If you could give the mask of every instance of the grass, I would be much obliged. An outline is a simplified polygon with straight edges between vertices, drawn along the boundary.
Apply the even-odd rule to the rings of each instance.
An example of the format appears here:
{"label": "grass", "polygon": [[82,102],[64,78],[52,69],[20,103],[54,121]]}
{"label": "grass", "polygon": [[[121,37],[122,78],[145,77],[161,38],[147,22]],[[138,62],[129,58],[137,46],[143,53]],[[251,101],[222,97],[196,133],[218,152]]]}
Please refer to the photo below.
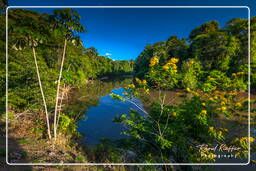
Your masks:
{"label": "grass", "polygon": [[30,162],[34,163],[43,163],[44,161],[36,159],[35,159]]}
{"label": "grass", "polygon": [[60,165],[55,167],[58,169],[64,169],[66,167],[64,166]]}
{"label": "grass", "polygon": [[81,155],[78,155],[78,157],[77,155],[75,160],[80,162],[84,162],[85,161],[85,157]]}
{"label": "grass", "polygon": [[27,144],[31,142],[31,140],[27,139],[20,139],[16,141],[20,144]]}

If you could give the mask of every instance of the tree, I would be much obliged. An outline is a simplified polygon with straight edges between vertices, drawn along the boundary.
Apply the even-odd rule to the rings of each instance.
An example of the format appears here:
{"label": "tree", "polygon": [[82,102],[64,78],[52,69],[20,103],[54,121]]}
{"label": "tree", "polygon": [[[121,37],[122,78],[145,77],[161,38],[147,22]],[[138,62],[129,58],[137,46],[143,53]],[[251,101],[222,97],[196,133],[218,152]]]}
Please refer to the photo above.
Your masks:
{"label": "tree", "polygon": [[196,28],[192,30],[189,36],[189,39],[192,40],[198,36],[199,35],[208,33],[213,32],[215,32],[219,30],[219,23],[216,21],[211,21],[206,23],[205,23]]}
{"label": "tree", "polygon": [[[26,111],[33,113],[39,111],[39,115],[33,117],[37,119],[41,113],[49,117],[42,123],[48,123],[49,135],[53,133],[53,125],[56,100],[56,81],[60,72],[56,67],[63,68],[61,79],[58,87],[59,91],[58,107],[61,106],[61,98],[64,91],[64,86],[67,87],[73,86],[77,87],[86,85],[88,79],[94,79],[98,77],[107,76],[113,74],[121,74],[132,71],[132,65],[128,65],[129,61],[113,61],[112,59],[99,55],[96,48],[86,48],[82,46],[77,46],[78,42],[73,39],[79,40],[74,29],[64,29],[54,16],[50,16],[45,13],[41,14],[30,10],[17,9],[9,11],[9,35],[8,40],[10,49],[8,49],[9,55],[8,68],[9,66],[8,79],[8,99],[9,107],[14,113],[18,113]],[[5,91],[5,49],[4,34],[5,28],[4,21],[0,27],[2,31],[0,43],[2,48],[2,58],[0,58],[0,90]],[[56,124],[58,127],[59,114],[70,116],[70,115],[63,106],[61,110],[57,109],[57,119]],[[0,93],[0,111],[3,111],[5,99],[4,93]],[[65,47],[69,49],[64,51],[65,63],[63,56],[63,41],[67,39]],[[0,15],[1,22],[5,20],[5,15]],[[60,124],[58,130],[62,130]],[[115,70],[114,71],[114,66],[118,66]],[[65,101],[62,102],[64,107]],[[61,117],[59,122],[62,123]],[[46,124],[41,126],[46,126]]]}
{"label": "tree", "polygon": [[9,32],[13,39],[10,43],[12,44],[12,48],[16,50],[21,50],[27,47],[27,46],[31,48],[32,50],[33,55],[36,68],[37,75],[41,93],[44,107],[45,111],[47,126],[48,136],[50,140],[51,138],[50,125],[49,120],[48,111],[46,102],[40,75],[35,48],[41,43],[46,40],[47,35],[49,30],[48,29],[46,20],[45,15],[38,15],[38,13],[33,11],[29,11],[28,13],[24,12],[25,11],[21,9],[17,9],[15,10],[11,10],[9,15],[10,21],[10,25]]}
{"label": "tree", "polygon": [[65,57],[67,45],[67,43],[69,40],[73,43],[81,44],[81,41],[80,41],[78,36],[76,36],[76,33],[85,31],[85,29],[80,23],[80,16],[77,12],[72,9],[63,9],[59,10],[54,10],[54,16],[52,17],[51,18],[53,22],[55,28],[59,30],[62,35],[63,33],[64,38],[64,42],[62,60],[61,60],[59,76],[57,86],[56,101],[54,115],[54,136],[56,141],[57,133],[57,115],[59,102],[59,95],[60,85],[62,74]]}
{"label": "tree", "polygon": [[86,48],[85,50],[85,54],[89,55],[90,57],[94,57],[99,55],[96,48],[94,47],[89,47],[91,48]]}
{"label": "tree", "polygon": [[134,70],[135,76],[141,78],[145,76],[145,75],[149,70],[149,62],[150,60],[153,56],[154,50],[153,46],[148,44],[149,45],[146,45],[143,51],[144,52],[141,52],[139,56],[136,58],[134,66]]}
{"label": "tree", "polygon": [[223,32],[209,32],[211,33],[207,33],[199,35],[195,38],[192,41],[190,48],[191,55],[201,61],[203,65],[205,70],[211,70],[215,69],[223,71],[227,71],[230,67],[230,63],[232,58],[235,56],[239,46],[238,40],[233,36],[229,36],[227,33]]}
{"label": "tree", "polygon": [[[154,56],[156,56],[159,58],[159,62],[160,64],[164,64],[170,59],[174,57],[178,58],[181,60],[187,59],[187,51],[189,46],[186,42],[185,39],[180,39],[176,37],[178,36],[170,36],[167,41],[164,41],[158,42],[152,45],[147,45],[144,50],[138,57],[135,61],[134,68],[134,72],[136,77],[138,77],[142,78],[149,70],[149,67],[148,69],[150,59]],[[177,65],[180,66],[180,64]]]}
{"label": "tree", "polygon": [[[242,67],[247,67],[248,61],[248,28],[249,24],[247,19],[234,18],[228,22],[227,23],[224,29],[229,35],[236,37],[239,42],[239,48],[237,53],[235,57],[233,58],[232,63],[232,72],[234,72],[241,71]],[[250,26],[250,35],[251,41],[250,39],[251,45],[251,49],[250,47],[251,53],[251,61],[252,70],[256,64],[256,40],[256,17],[252,17],[251,19]],[[254,80],[253,83],[255,83]]]}
{"label": "tree", "polygon": [[188,54],[187,49],[188,51],[189,46],[186,42],[185,39],[180,39],[176,37],[178,36],[170,36],[167,41],[166,44],[167,44],[168,50],[169,58],[172,57],[177,57],[181,60],[189,59],[188,58]]}

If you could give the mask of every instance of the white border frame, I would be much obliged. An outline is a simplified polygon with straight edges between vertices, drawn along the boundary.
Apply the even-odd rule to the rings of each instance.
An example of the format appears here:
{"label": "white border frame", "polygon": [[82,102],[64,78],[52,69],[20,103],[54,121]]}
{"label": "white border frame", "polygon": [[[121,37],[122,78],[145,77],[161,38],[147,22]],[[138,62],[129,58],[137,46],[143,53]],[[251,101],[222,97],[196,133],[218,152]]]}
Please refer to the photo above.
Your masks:
{"label": "white border frame", "polygon": [[[85,165],[89,166],[108,165],[248,165],[250,162],[250,143],[249,139],[250,135],[250,72],[251,74],[250,67],[250,8],[247,6],[8,6],[6,9],[6,163],[9,165],[13,165],[17,166],[19,165],[40,166],[38,165],[47,166],[68,165],[80,165],[78,166]],[[248,9],[248,161],[245,163],[9,163],[8,160],[8,10],[12,8],[66,8],[244,8]]]}

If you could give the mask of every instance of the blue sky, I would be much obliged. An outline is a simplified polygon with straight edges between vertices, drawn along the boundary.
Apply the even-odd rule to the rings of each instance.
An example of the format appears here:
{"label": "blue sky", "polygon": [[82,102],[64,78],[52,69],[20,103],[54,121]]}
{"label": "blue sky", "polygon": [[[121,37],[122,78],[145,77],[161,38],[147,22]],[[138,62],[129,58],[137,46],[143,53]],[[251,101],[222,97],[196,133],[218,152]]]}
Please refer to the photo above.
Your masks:
{"label": "blue sky", "polygon": [[[90,9],[75,9],[81,16],[81,23],[87,28],[88,32],[81,34],[81,39],[83,40],[85,48],[93,46],[98,49],[100,55],[106,55],[113,59],[135,59],[143,50],[146,44],[150,44],[168,39],[172,35],[176,35],[180,38],[187,38],[191,30],[203,23],[213,20],[217,20],[220,24],[223,27],[227,21],[235,17],[246,18],[248,17],[248,11],[246,8],[226,9],[197,9],[158,9],[154,8],[146,9],[102,9],[96,8]],[[94,1],[94,3],[84,3],[84,1],[79,2],[76,0],[69,1],[63,0],[61,2],[56,0],[54,1],[45,0],[41,2],[37,0],[29,0],[21,2],[17,0],[11,0],[8,5],[47,5],[96,5],[246,5],[255,9],[255,4],[244,3],[245,1],[234,0],[227,4],[227,0],[223,0],[218,4],[214,4],[209,0],[205,0],[205,3],[199,4],[198,0],[191,4],[191,0],[189,4],[187,0],[182,1],[183,3],[176,1],[169,1],[169,4],[163,3],[155,4],[156,1],[148,0],[147,3],[138,4],[138,3],[131,4],[132,0],[127,3],[119,3],[115,3],[113,0],[106,3],[107,0],[103,3],[99,1]],[[50,13],[51,9],[41,9],[40,12],[46,11]]]}

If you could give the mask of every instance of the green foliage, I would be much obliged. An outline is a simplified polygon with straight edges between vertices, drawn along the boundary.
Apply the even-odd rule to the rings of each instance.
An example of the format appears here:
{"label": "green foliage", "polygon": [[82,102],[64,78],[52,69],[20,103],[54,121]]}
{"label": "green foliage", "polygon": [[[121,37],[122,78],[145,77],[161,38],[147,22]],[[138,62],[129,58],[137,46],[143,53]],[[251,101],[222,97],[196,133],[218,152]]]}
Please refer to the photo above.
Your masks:
{"label": "green foliage", "polygon": [[109,95],[115,100],[119,100],[124,102],[125,100],[125,98],[119,95],[112,93]]}
{"label": "green foliage", "polygon": [[[201,61],[196,58],[191,58],[184,62],[181,67],[181,82],[187,89],[187,93],[182,95],[182,101],[175,104],[165,103],[165,95],[161,94],[161,89],[172,88],[172,80],[168,80],[168,76],[175,78],[172,74],[177,72],[176,62],[180,61],[176,58],[171,58],[165,65],[161,65],[161,61],[157,56],[153,56],[149,61],[147,74],[145,76],[146,80],[142,80],[135,78],[136,82],[136,86],[132,84],[127,88],[127,92],[137,97],[141,97],[141,94],[150,87],[159,89],[159,98],[147,108],[149,112],[145,112],[146,117],[132,110],[128,115],[119,115],[115,118],[115,122],[122,123],[129,128],[123,133],[129,136],[130,140],[125,143],[122,147],[131,149],[139,154],[138,161],[157,162],[169,162],[171,158],[175,162],[211,162],[215,161],[215,155],[209,151],[199,150],[197,144],[214,144],[227,142],[233,144],[226,137],[228,130],[219,126],[215,119],[221,116],[229,119],[234,114],[234,110],[238,110],[242,111],[247,106],[236,101],[237,90],[245,90],[247,70],[246,65],[241,65],[238,69],[236,73],[229,73],[225,71],[214,69],[204,71],[201,65]],[[245,151],[239,156],[245,158],[249,151]],[[113,98],[123,100],[123,98],[116,95],[112,95]],[[213,157],[204,157],[204,155],[210,155]],[[170,84],[166,86],[165,81]],[[165,72],[170,72],[166,76]]]}
{"label": "green foliage", "polygon": [[188,59],[187,61],[183,62],[181,69],[181,73],[183,77],[181,80],[182,87],[187,88],[193,89],[197,88],[200,80],[199,79],[202,73],[202,66],[200,62],[194,59]]}
{"label": "green foliage", "polygon": [[246,79],[243,77],[235,77],[232,81],[232,82],[234,89],[239,90],[247,90],[248,88],[248,84],[247,80],[246,82],[247,78]]}
{"label": "green foliage", "polygon": [[29,139],[20,139],[16,141],[20,144],[26,144],[32,141]]}
{"label": "green foliage", "polygon": [[231,80],[230,78],[226,76],[226,74],[220,71],[216,70],[211,70],[209,74],[206,81],[203,83],[202,87],[203,91],[208,92],[215,90],[218,88],[219,89],[224,90],[232,85],[229,84],[231,84]]}
{"label": "green foliage", "polygon": [[[245,104],[235,103],[233,98],[226,94],[217,93],[217,90],[226,91],[247,90],[247,83],[248,43],[247,38],[248,28],[246,19],[233,19],[221,30],[217,22],[213,21],[203,24],[193,30],[189,36],[189,41],[172,36],[166,41],[158,42],[152,45],[147,45],[136,61],[115,61],[100,55],[94,47],[84,48],[76,32],[82,32],[86,30],[79,22],[79,14],[71,9],[55,10],[54,15],[44,14],[29,10],[16,9],[9,11],[9,23],[10,27],[9,40],[9,71],[8,75],[9,81],[9,108],[15,112],[21,112],[25,110],[39,111],[43,109],[31,48],[36,48],[37,58],[43,85],[50,112],[54,107],[56,84],[62,51],[62,42],[66,39],[70,40],[67,45],[67,52],[64,67],[62,84],[79,87],[85,85],[89,79],[121,74],[131,74],[134,66],[134,75],[144,80],[136,79],[136,86],[131,83],[126,91],[134,95],[129,94],[125,97],[139,96],[136,87],[148,92],[149,88],[172,89],[181,87],[188,88],[189,96],[184,95],[181,103],[177,104],[151,103],[147,117],[145,117],[132,110],[128,115],[120,115],[115,118],[115,122],[125,124],[129,129],[123,133],[131,137],[123,144],[127,149],[132,149],[138,153],[138,162],[169,162],[173,160],[177,162],[212,162],[215,158],[205,158],[200,156],[206,152],[197,150],[196,144],[223,142],[226,134],[216,124],[212,118],[221,115],[232,116],[231,108],[241,110]],[[60,131],[75,134],[76,130],[75,117],[84,105],[96,105],[98,99],[94,99],[87,95],[88,101],[78,104],[72,110],[68,108],[60,115],[59,122]],[[103,144],[96,146],[94,150],[95,156],[104,156],[100,158],[93,158],[97,162],[122,162],[121,156],[123,152],[114,147],[108,140],[102,140]],[[251,17],[251,57],[252,73],[251,78],[253,88],[256,84],[255,64],[256,60],[256,17]],[[0,93],[5,91],[5,60],[0,58]],[[46,132],[44,122],[37,120],[38,127],[34,127],[30,130],[38,135]],[[242,139],[237,139],[232,143],[242,146],[244,155],[248,154],[247,143]],[[111,94],[113,99],[124,101],[128,99],[122,96]],[[87,160],[82,156],[77,156],[76,160],[80,162]],[[4,103],[5,96],[3,92],[0,96],[0,102]],[[4,34],[1,35],[0,45],[4,45]],[[4,25],[0,24],[1,33],[4,33]],[[14,117],[13,113],[9,113],[9,118]],[[0,15],[0,19],[4,22],[4,16]],[[4,49],[1,49],[1,55],[4,56]],[[81,102],[79,100],[72,103]]]}
{"label": "green foliage", "polygon": [[[253,143],[256,141],[255,140],[253,137],[242,137],[240,138],[236,138],[231,142],[235,145],[241,147],[241,150],[239,152],[238,151],[236,155],[240,157],[238,158],[244,159],[242,158],[247,158],[248,156],[248,151],[249,143]],[[250,148],[251,152],[253,150],[255,150],[255,146],[253,146],[253,144],[251,146],[251,150]]]}
{"label": "green foliage", "polygon": [[30,162],[34,163],[43,163],[43,160],[37,159],[35,159]]}
{"label": "green foliage", "polygon": [[[158,103],[153,103],[150,108],[149,116],[145,117],[132,110],[129,115],[118,115],[114,122],[125,124],[129,129],[123,133],[139,141],[134,145],[137,146],[137,152],[141,154],[139,157],[142,162],[148,159],[147,155],[150,154],[151,162],[168,162],[171,156],[175,162],[207,162],[214,161],[214,159],[208,158],[202,158],[200,153],[197,149],[197,143],[212,143],[223,140],[224,136],[221,131],[212,127],[214,124],[212,116],[216,115],[216,107],[213,105],[204,106],[202,99],[198,96],[196,96],[191,99],[184,98],[184,100],[176,106],[168,105],[163,106]],[[193,156],[191,159],[184,156]],[[146,150],[146,154],[142,152]]]}
{"label": "green foliage", "polygon": [[75,133],[76,131],[76,126],[74,121],[75,120],[69,117],[69,116],[62,114],[60,116],[60,120],[59,124],[60,130],[62,130],[64,132],[69,131],[67,132]]}
{"label": "green foliage", "polygon": [[77,155],[79,156],[76,156],[76,161],[77,161],[81,163],[85,162],[86,160],[87,159],[83,156],[81,155]]}
{"label": "green foliage", "polygon": [[42,135],[43,134],[45,130],[43,129],[32,127],[31,129],[32,133],[33,133],[37,135]]}
{"label": "green foliage", "polygon": [[[135,161],[140,162],[153,162],[157,163],[162,162],[168,162],[171,160],[175,162],[214,162],[216,157],[215,153],[208,150],[202,150],[198,148],[198,145],[203,144],[208,144],[209,145],[227,143],[242,148],[242,152],[235,154],[242,158],[242,159],[247,158],[248,152],[246,141],[247,137],[234,139],[230,138],[228,134],[229,130],[224,125],[220,126],[216,119],[221,116],[228,120],[234,114],[234,110],[238,110],[242,111],[246,106],[247,102],[241,103],[237,101],[236,97],[237,95],[237,88],[232,79],[226,76],[226,74],[218,70],[214,70],[208,73],[207,79],[204,84],[209,84],[209,86],[201,85],[193,91],[188,89],[186,95],[181,96],[182,100],[178,103],[171,104],[164,102],[165,96],[159,89],[159,98],[148,107],[147,108],[149,112],[144,116],[132,110],[128,115],[118,115],[114,121],[125,125],[128,129],[123,133],[130,138],[118,147],[135,151],[138,155]],[[143,94],[142,88],[147,89],[147,87],[133,87],[133,91],[129,91],[130,87],[129,86],[127,92],[131,93],[138,96]],[[235,77],[242,76],[243,72],[238,72]],[[121,100],[118,96],[112,95],[112,97]],[[150,63],[155,66],[157,62]],[[137,78],[135,82],[141,82]],[[254,138],[251,138],[251,142],[253,142]]]}
{"label": "green foliage", "polygon": [[189,37],[191,40],[195,38],[200,35],[209,33],[210,32],[215,32],[219,30],[219,23],[216,21],[211,21],[206,23],[205,23],[191,31],[190,35],[189,36]]}
{"label": "green foliage", "polygon": [[[215,21],[205,23],[191,31],[189,38],[191,42],[187,42],[183,39],[179,39],[175,36],[171,36],[167,41],[158,42],[152,45],[147,45],[144,50],[135,61],[134,69],[134,73],[136,77],[145,79],[149,82],[149,86],[154,87],[168,89],[172,89],[179,86],[186,88],[194,89],[200,87],[206,92],[212,91],[216,89],[223,89],[227,88],[239,90],[246,90],[248,86],[248,77],[246,73],[248,72],[248,20],[236,18],[229,21],[224,28],[220,28],[218,23]],[[255,88],[256,82],[256,77],[254,73],[256,60],[256,45],[254,40],[256,39],[256,17],[251,17],[251,86]],[[180,61],[177,65],[177,70],[182,71],[175,74],[168,72],[168,69],[163,69],[163,67],[173,56],[177,57]],[[157,63],[153,66],[151,66],[151,60],[155,55],[158,59]],[[244,73],[237,76],[232,76],[237,73]]]}
{"label": "green foliage", "polygon": [[31,133],[38,135],[43,135],[46,131],[45,123],[41,120],[40,119],[36,119],[35,122],[35,126],[30,128]]}
{"label": "green foliage", "polygon": [[[47,104],[50,112],[54,107],[56,92],[56,82],[58,75],[63,48],[64,34],[67,33],[67,38],[70,40],[67,45],[67,51],[63,71],[62,85],[79,87],[84,85],[91,79],[112,75],[127,74],[131,74],[133,67],[133,61],[125,61],[113,60],[103,56],[99,56],[95,48],[86,48],[76,43],[70,38],[78,40],[77,32],[85,31],[85,28],[79,24],[79,17],[78,13],[71,9],[57,10],[51,15],[45,13],[41,14],[35,11],[20,9],[13,9],[9,11],[9,51],[8,64],[9,70],[8,74],[9,104],[10,109],[20,112],[26,110],[43,110],[42,100],[41,96],[31,47],[35,47],[41,79],[46,98]],[[0,58],[0,90],[5,91],[5,62],[4,58]],[[4,106],[5,100],[5,93],[0,93],[0,101]],[[2,34],[6,25],[1,24]],[[0,43],[4,45],[4,33]],[[6,17],[1,13],[1,22]],[[2,54],[4,57],[4,48]]]}
{"label": "green foliage", "polygon": [[164,65],[169,59],[173,57],[177,57],[180,59],[187,59],[187,55],[188,45],[184,39],[178,39],[177,36],[171,36],[167,41],[159,42],[152,45],[147,44],[145,48],[143,51],[137,58],[135,61],[134,67],[134,71],[135,77],[142,78],[148,73],[149,69],[150,60],[153,56],[157,56],[159,59],[159,63],[160,65]]}
{"label": "green foliage", "polygon": [[157,56],[153,56],[155,57],[151,58],[149,66],[150,66],[150,68],[148,72],[145,76],[147,79],[150,85],[151,86],[156,88],[171,89],[177,87],[179,79],[179,75],[176,73],[178,72],[176,63],[180,60],[176,58],[171,58],[165,65],[161,66],[159,60]]}
{"label": "green foliage", "polygon": [[236,55],[237,49],[240,47],[236,38],[232,36],[228,36],[228,34],[224,32],[211,32],[209,33],[200,35],[193,39],[193,40],[190,47],[191,53],[192,56],[198,59],[202,62],[203,65],[205,70],[210,70],[215,69],[223,71],[227,71],[230,67],[230,62],[232,58]]}
{"label": "green foliage", "polygon": [[47,38],[50,33],[50,31],[47,22],[47,16],[40,14],[39,14],[35,11],[20,9],[10,9],[9,14],[8,12],[9,22],[8,20],[9,26],[9,37],[13,37],[10,40],[11,47],[16,50],[21,50],[27,47],[35,47],[44,42]]}

